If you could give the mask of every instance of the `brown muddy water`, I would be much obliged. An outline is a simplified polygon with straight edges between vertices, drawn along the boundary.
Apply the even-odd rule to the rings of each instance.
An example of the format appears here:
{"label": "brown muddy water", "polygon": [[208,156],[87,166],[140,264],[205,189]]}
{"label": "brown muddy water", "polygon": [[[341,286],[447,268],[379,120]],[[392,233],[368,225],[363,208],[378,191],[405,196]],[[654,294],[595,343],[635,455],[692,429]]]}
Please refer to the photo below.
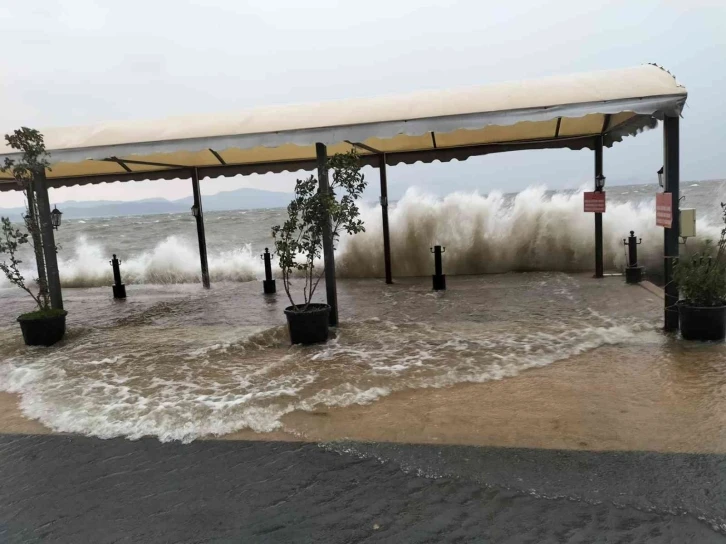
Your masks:
{"label": "brown muddy water", "polygon": [[428,278],[408,278],[389,286],[378,280],[342,280],[339,285],[341,324],[328,344],[308,347],[289,347],[282,309],[288,304],[283,294],[264,298],[259,282],[215,284],[208,292],[195,285],[130,286],[127,302],[113,302],[110,288],[66,289],[69,334],[61,344],[49,349],[24,347],[14,317],[29,305],[15,292],[4,290],[0,299],[0,389],[19,395],[21,412],[52,430],[107,438],[153,436],[163,440],[187,441],[217,436],[242,437],[275,431],[275,436],[320,441],[348,438],[368,440],[581,449],[726,452],[726,345],[688,343],[662,333],[662,299],[640,286],[627,286],[619,276],[597,281],[586,275],[547,272],[449,278],[449,291],[432,293]]}

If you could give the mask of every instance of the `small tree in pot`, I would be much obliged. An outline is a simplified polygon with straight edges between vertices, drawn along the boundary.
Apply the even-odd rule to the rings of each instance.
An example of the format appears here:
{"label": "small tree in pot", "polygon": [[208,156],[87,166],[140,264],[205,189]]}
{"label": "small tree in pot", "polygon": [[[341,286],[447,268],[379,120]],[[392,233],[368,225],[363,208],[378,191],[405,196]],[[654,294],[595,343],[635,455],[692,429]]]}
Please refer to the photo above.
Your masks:
{"label": "small tree in pot", "polygon": [[678,259],[675,264],[673,279],[679,290],[680,299],[678,305],[681,334],[687,340],[723,340],[726,335],[726,204],[721,203],[724,226],[718,243],[715,247],[709,239],[704,249],[691,257]]}
{"label": "small tree in pot", "polygon": [[[335,242],[342,230],[351,235],[364,231],[363,223],[359,218],[359,209],[356,204],[367,184],[361,171],[358,154],[353,151],[345,154],[337,154],[328,161],[328,166],[332,171],[329,194],[318,190],[318,180],[313,176],[296,181],[295,197],[287,207],[288,217],[284,223],[271,229],[285,291],[292,305],[285,309],[292,344],[306,344],[326,341],[328,337],[328,323],[330,308],[327,304],[316,304],[311,301],[324,272],[324,266],[316,268],[316,262],[322,257],[323,235],[328,221]],[[301,301],[295,302],[292,292],[293,278],[304,279]],[[340,196],[336,198],[336,190]]]}
{"label": "small tree in pot", "polygon": [[[37,209],[29,209],[24,219],[28,233],[14,227],[9,218],[5,217],[0,218],[0,254],[7,257],[0,262],[0,268],[10,283],[25,291],[34,300],[36,307],[34,311],[23,314],[18,317],[25,343],[29,345],[51,345],[59,341],[65,335],[65,325],[66,311],[52,308],[48,294],[40,230],[37,220]],[[0,166],[0,171],[12,173],[22,189],[31,192],[34,173],[46,168],[49,164],[43,137],[37,130],[22,128],[4,137],[11,147],[22,152],[21,160],[5,159],[5,163]],[[28,244],[34,246],[38,267],[39,277],[34,280],[38,286],[37,293],[29,286],[20,270],[22,262],[18,256],[21,246]],[[29,199],[28,206],[34,206],[33,199]]]}

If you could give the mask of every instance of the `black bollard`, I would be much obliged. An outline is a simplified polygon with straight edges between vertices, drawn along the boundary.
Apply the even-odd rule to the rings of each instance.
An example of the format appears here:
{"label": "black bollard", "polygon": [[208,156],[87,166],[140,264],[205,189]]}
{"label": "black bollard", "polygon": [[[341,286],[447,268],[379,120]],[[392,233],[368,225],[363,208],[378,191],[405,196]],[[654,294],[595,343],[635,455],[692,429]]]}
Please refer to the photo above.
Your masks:
{"label": "black bollard", "polygon": [[125,285],[122,283],[120,269],[120,262],[117,258],[116,254],[114,254],[112,260],[110,261],[112,265],[114,278],[113,293],[113,297],[116,299],[126,299],[126,294]]}
{"label": "black bollard", "polygon": [[637,246],[643,241],[636,238],[633,231],[630,231],[630,236],[626,239],[623,240],[624,245],[628,245],[628,262],[625,271],[626,283],[632,284],[636,284],[642,281],[643,271],[644,273],[644,267],[638,265],[637,250]]}
{"label": "black bollard", "polygon": [[446,250],[437,244],[434,248],[430,248],[430,252],[434,253],[435,263],[435,273],[432,277],[433,281],[433,289],[438,291],[439,290],[446,290],[446,278],[444,274],[442,274],[442,254]]}
{"label": "black bollard", "polygon": [[265,273],[265,280],[263,280],[263,288],[264,294],[276,294],[276,285],[275,281],[272,277],[271,260],[271,255],[269,252],[268,248],[265,248],[265,253],[260,257],[264,259]]}

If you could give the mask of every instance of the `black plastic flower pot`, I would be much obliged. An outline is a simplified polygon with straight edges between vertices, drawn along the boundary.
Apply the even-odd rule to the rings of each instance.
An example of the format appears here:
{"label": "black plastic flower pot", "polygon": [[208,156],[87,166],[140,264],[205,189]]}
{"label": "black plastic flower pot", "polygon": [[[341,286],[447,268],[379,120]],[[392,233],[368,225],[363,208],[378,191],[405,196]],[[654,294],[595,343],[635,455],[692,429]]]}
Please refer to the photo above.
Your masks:
{"label": "black plastic flower pot", "polygon": [[311,304],[308,305],[307,309],[303,311],[304,305],[298,306],[296,312],[295,307],[291,306],[285,309],[285,314],[287,319],[290,338],[292,344],[313,344],[327,341],[329,333],[329,321],[330,307],[326,304]]}
{"label": "black plastic flower pot", "polygon": [[723,340],[726,336],[726,305],[707,307],[690,305],[687,301],[679,301],[678,305],[681,334],[683,338],[688,340],[715,341]]}
{"label": "black plastic flower pot", "polygon": [[27,346],[50,346],[58,342],[64,337],[66,330],[66,320],[67,312],[63,312],[53,316],[41,316],[30,314],[27,316],[21,316],[17,319],[20,324],[24,341]]}

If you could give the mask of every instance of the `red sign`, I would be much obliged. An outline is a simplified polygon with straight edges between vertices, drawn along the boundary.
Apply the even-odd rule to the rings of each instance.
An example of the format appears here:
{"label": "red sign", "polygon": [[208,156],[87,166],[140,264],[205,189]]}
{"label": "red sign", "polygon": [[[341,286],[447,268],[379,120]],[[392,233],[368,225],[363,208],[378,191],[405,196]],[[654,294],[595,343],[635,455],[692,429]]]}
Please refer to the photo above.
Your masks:
{"label": "red sign", "polygon": [[673,213],[673,204],[672,193],[658,193],[656,196],[656,225],[671,229]]}
{"label": "red sign", "polygon": [[606,209],[606,196],[605,192],[584,192],[584,212],[589,213],[605,213]]}

